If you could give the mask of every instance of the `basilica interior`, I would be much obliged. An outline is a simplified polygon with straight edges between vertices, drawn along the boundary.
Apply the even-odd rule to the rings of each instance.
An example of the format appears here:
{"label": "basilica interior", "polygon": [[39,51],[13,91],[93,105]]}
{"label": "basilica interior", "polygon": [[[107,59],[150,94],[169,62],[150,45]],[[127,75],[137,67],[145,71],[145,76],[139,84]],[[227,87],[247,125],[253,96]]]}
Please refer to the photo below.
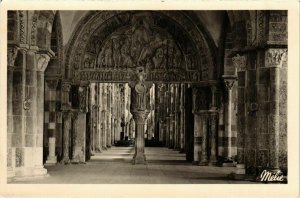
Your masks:
{"label": "basilica interior", "polygon": [[[153,157],[162,156],[156,163],[181,164],[175,160],[165,161],[172,155],[181,157],[181,163],[189,167],[190,174],[203,174],[202,170],[211,170],[217,173],[228,169],[229,178],[236,180],[243,180],[256,177],[265,169],[279,169],[287,176],[287,11],[270,10],[266,11],[200,11],[127,10],[119,11],[36,11],[14,10],[7,13],[7,143],[7,181],[25,181],[29,178],[49,176],[54,177],[51,171],[71,167],[84,167],[106,155],[107,161],[101,159],[95,164],[108,163],[115,163],[108,153],[127,151],[115,160],[132,170],[136,167],[154,165]],[[122,156],[129,156],[127,160],[121,160]]]}

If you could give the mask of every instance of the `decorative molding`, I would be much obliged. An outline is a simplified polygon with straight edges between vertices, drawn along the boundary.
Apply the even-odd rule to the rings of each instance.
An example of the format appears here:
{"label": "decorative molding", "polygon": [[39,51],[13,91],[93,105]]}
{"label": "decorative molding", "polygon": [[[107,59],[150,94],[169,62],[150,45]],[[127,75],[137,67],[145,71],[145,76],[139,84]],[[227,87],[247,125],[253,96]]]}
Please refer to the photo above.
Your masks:
{"label": "decorative molding", "polygon": [[32,101],[30,100],[32,99],[25,99],[24,103],[23,101],[23,107],[25,111],[26,109],[26,111],[30,110]]}
{"label": "decorative molding", "polygon": [[25,44],[26,43],[26,39],[25,24],[25,11],[17,11],[19,12],[19,16],[20,24],[19,23],[20,27],[20,42],[21,44]]}

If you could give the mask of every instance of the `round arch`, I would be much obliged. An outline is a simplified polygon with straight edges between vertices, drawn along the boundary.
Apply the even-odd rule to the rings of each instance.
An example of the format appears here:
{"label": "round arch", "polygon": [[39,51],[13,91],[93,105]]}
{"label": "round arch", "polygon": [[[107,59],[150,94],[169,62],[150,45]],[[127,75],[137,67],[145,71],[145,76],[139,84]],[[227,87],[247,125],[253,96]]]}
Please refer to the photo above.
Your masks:
{"label": "round arch", "polygon": [[[183,12],[171,11],[100,11],[102,12],[91,11],[79,22],[70,40],[66,51],[65,70],[65,78],[75,81],[83,81],[85,80],[106,82],[124,82],[131,78],[131,70],[127,68],[125,72],[111,68],[112,70],[105,72],[100,69],[90,69],[84,68],[87,49],[91,46],[91,40],[97,37],[99,46],[101,46],[105,40],[115,35],[113,34],[123,28],[131,29],[131,34],[134,26],[134,18],[145,17],[150,16],[152,22],[150,30],[161,29],[156,32],[152,32],[151,35],[154,35],[159,32],[165,32],[168,36],[167,40],[173,40],[180,50],[184,58],[186,68],[180,71],[170,67],[164,70],[161,77],[155,69],[151,68],[151,72],[155,79],[150,77],[149,81],[162,81],[201,82],[205,82],[217,79],[215,74],[216,66],[213,50],[210,46],[212,42],[204,34]],[[117,78],[109,77],[116,73]],[[96,59],[97,54],[94,55]]]}

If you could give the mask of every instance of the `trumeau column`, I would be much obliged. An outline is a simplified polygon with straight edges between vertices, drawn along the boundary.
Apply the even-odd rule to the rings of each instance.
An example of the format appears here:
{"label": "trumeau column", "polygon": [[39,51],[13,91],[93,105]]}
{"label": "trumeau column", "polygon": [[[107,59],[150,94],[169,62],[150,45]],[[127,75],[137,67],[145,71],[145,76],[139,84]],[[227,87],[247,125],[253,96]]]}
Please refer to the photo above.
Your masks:
{"label": "trumeau column", "polygon": [[224,75],[222,76],[224,81],[225,87],[227,91],[227,101],[225,111],[225,132],[227,135],[228,140],[227,155],[228,160],[232,160],[232,143],[231,121],[232,121],[232,87],[233,87],[236,80],[236,76],[230,75]]}
{"label": "trumeau column", "polygon": [[137,72],[138,80],[139,81],[130,83],[131,91],[131,103],[130,110],[133,116],[133,118],[135,122],[135,126],[136,130],[135,129],[136,137],[135,148],[135,152],[133,160],[133,164],[146,164],[146,160],[144,148],[145,144],[144,140],[144,136],[145,122],[150,110],[150,94],[149,92],[152,85],[152,83],[147,83],[144,81],[146,77],[146,73],[144,72],[144,68],[140,67],[141,68],[137,68]]}
{"label": "trumeau column", "polygon": [[71,122],[71,111],[70,113],[71,108],[71,104],[69,100],[70,91],[71,87],[71,82],[65,81],[63,81],[62,84],[62,88],[61,99],[62,103],[63,121],[63,163],[67,164],[70,163],[69,154],[69,142],[70,138]]}

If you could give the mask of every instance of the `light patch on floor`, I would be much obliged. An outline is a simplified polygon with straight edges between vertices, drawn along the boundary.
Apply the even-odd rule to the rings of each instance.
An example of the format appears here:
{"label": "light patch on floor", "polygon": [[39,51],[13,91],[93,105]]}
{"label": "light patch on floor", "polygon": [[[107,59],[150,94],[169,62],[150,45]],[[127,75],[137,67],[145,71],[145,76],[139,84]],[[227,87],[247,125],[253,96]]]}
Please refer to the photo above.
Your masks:
{"label": "light patch on floor", "polygon": [[228,180],[227,175],[234,171],[235,167],[225,167],[197,166],[193,165],[189,162],[185,161],[185,155],[171,149],[159,147],[146,147],[145,151],[147,160],[147,165],[132,165],[131,161],[134,153],[134,147],[113,147],[101,153],[96,153],[88,163],[84,164],[76,164],[64,165],[58,164],[54,166],[48,166],[46,167],[50,176],[48,177],[19,182],[11,182],[14,183],[61,184],[220,184],[225,183],[229,184],[234,183],[252,183],[254,182]]}

